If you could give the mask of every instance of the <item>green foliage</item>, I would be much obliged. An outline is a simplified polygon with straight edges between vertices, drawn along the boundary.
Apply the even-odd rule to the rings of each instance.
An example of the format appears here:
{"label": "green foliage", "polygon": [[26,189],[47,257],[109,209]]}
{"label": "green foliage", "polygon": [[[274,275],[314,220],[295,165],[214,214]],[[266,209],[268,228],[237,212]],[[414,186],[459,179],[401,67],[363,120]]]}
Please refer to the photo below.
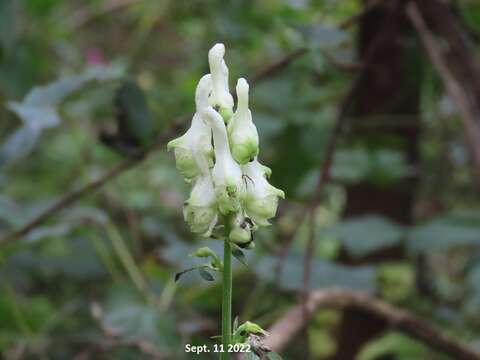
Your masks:
{"label": "green foliage", "polygon": [[86,71],[84,74],[62,79],[47,85],[35,87],[25,96],[22,102],[8,102],[7,107],[17,115],[22,121],[23,125],[12,134],[10,136],[3,145],[0,150],[0,167],[7,165],[24,157],[32,151],[42,132],[47,129],[58,126],[61,120],[58,110],[58,106],[67,98],[88,84],[93,81],[103,81],[110,80],[119,76],[119,69],[111,68],[93,68]]}
{"label": "green foliage", "polygon": [[416,226],[408,233],[407,244],[408,250],[413,253],[420,253],[434,251],[444,251],[456,246],[480,245],[480,235],[478,227],[466,224],[453,223],[442,220],[433,220],[425,224]]}
{"label": "green foliage", "polygon": [[180,347],[180,343],[176,328],[175,318],[169,313],[163,312],[153,304],[146,303],[136,295],[132,289],[121,287],[112,289],[106,302],[100,317],[103,326],[116,335],[127,341],[144,341],[153,345],[157,348],[171,354],[178,353]]}
{"label": "green foliage", "polygon": [[424,345],[401,334],[393,332],[385,335],[372,342],[366,347],[364,348],[359,356],[359,360],[372,360],[384,356],[388,356],[393,353],[400,360],[404,360],[416,358],[424,358],[447,359],[448,357],[438,353],[433,352]]}
{"label": "green foliage", "polygon": [[385,218],[380,216],[371,215],[357,218],[351,218],[341,221],[333,226],[330,230],[333,234],[341,240],[346,250],[354,257],[361,257],[369,254],[373,252],[399,244],[403,234],[402,228]]}
{"label": "green foliage", "polygon": [[[331,287],[348,288],[371,292],[375,291],[375,282],[376,272],[375,268],[367,266],[357,267],[352,268],[314,258],[312,261],[312,271],[309,285],[311,289],[315,289]],[[255,272],[263,279],[273,282],[279,279],[279,284],[281,288],[288,290],[302,290],[302,278],[303,270],[302,257],[297,254],[291,254],[285,260],[281,274],[275,270],[279,260],[278,258],[270,256],[263,256],[254,267]]]}
{"label": "green foliage", "polygon": [[[287,193],[272,226],[255,232],[256,247],[249,252],[234,248],[234,311],[242,323],[248,318],[266,329],[298,302],[298,292],[303,288],[304,248],[310,234],[308,220],[297,217],[315,192],[339,105],[359,72],[338,65],[359,65],[359,43],[370,36],[357,22],[342,30],[338,25],[362,9],[362,1],[133,1],[111,8],[117,1],[1,0],[0,5],[0,238],[34,219],[70,190],[81,188],[125,160],[103,145],[99,134],[119,135],[118,113],[124,114],[127,143],[148,149],[153,140],[181,134],[186,125],[174,121],[192,112],[196,82],[208,70],[204,53],[216,42],[226,43],[230,74],[247,74],[251,83],[256,72],[300,47],[309,51],[275,74],[255,83],[250,94],[252,113],[260,138],[260,161],[274,170],[269,182]],[[222,259],[187,257],[204,244],[190,234],[180,211],[188,189],[161,143],[140,164],[110,179],[99,190],[87,194],[7,246],[0,246],[0,351],[2,358],[71,359],[84,356],[102,359],[150,359],[149,348],[176,359],[216,360],[218,354],[186,355],[182,344],[211,345],[210,337],[219,333],[220,284],[218,280]],[[398,58],[399,68],[381,75],[382,81],[402,70],[403,80],[378,98],[379,110],[374,114],[358,114],[373,104],[350,104],[348,119],[337,141],[328,187],[324,187],[315,215],[315,248],[312,257],[311,290],[332,287],[365,291],[412,312],[470,345],[480,344],[480,212],[478,191],[474,185],[463,125],[434,68],[416,42],[405,37],[406,53]],[[445,357],[403,334],[387,332],[363,345],[359,360],[389,357],[400,359],[441,359]],[[321,310],[309,325],[310,352],[319,359],[331,356],[338,347],[343,311]],[[479,31],[480,6],[474,1],[459,0],[458,7],[466,32]],[[304,359],[306,340],[298,335],[281,355],[286,359]],[[412,102],[419,101],[420,114],[413,114],[395,106],[405,88]],[[221,254],[223,243],[212,238],[206,242],[214,254]],[[292,235],[293,240],[282,270],[276,265]],[[368,79],[377,79],[376,64],[368,64]],[[389,104],[398,114],[383,113]],[[388,195],[371,197],[371,189]],[[421,121],[421,133],[410,126]],[[478,52],[478,42],[472,40],[471,47]],[[188,269],[176,284],[174,277]],[[278,360],[280,355],[268,354],[270,360]],[[385,213],[369,210],[384,207]],[[415,147],[406,144],[417,138]],[[245,358],[258,359],[252,352]],[[292,233],[301,220],[299,232]],[[327,51],[338,64],[325,56]]]}

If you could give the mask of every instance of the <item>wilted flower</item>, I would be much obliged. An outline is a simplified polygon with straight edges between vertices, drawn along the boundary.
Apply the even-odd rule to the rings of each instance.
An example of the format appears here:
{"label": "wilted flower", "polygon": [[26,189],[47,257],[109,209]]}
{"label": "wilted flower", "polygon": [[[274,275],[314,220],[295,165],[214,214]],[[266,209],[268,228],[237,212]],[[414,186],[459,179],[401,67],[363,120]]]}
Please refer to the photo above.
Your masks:
{"label": "wilted flower", "polygon": [[210,69],[212,77],[213,88],[210,97],[210,104],[214,107],[218,107],[221,114],[226,122],[228,122],[232,115],[233,109],[233,98],[229,91],[228,78],[228,68],[223,58],[225,53],[225,46],[220,43],[216,43],[210,50],[208,56]]}
{"label": "wilted flower", "polygon": [[253,160],[258,154],[259,150],[259,140],[256,126],[253,124],[251,112],[248,107],[249,95],[249,86],[247,82],[244,78],[240,78],[237,83],[236,89],[238,99],[237,108],[231,120],[228,124],[228,131],[233,158],[241,165]]}
{"label": "wilted flower", "polygon": [[253,159],[255,160],[241,167],[246,180],[246,196],[244,202],[244,208],[247,214],[254,222],[257,226],[268,226],[269,224],[268,220],[275,216],[278,204],[278,197],[284,198],[284,192],[269,184],[265,177],[267,173],[266,168],[259,163],[257,159]]}
{"label": "wilted flower", "polygon": [[236,163],[231,154],[226,130],[222,116],[211,107],[204,109],[204,119],[211,127],[213,134],[215,157],[215,164],[212,170],[212,176],[219,210],[222,214],[226,214],[238,211],[240,207],[240,201],[244,195],[245,189],[242,177],[240,166]]}
{"label": "wilted flower", "polygon": [[209,167],[213,166],[213,148],[211,142],[211,131],[209,126],[207,126],[201,118],[200,112],[204,109],[209,106],[208,97],[212,87],[212,83],[210,73],[201,78],[196,90],[196,112],[193,117],[191,126],[184,135],[171,141],[167,145],[167,149],[174,149],[177,169],[178,169],[187,182],[191,182],[195,177],[199,175],[199,168],[193,152],[197,152],[202,156],[206,158]]}

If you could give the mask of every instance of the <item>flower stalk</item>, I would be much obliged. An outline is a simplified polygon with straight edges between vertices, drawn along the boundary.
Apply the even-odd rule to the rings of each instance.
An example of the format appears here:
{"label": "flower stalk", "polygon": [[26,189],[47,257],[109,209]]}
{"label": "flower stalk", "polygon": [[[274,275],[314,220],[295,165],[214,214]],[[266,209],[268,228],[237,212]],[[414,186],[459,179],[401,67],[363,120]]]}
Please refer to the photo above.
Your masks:
{"label": "flower stalk", "polygon": [[[231,327],[232,321],[232,285],[233,281],[232,274],[232,249],[229,241],[224,241],[223,277],[222,295],[222,342],[224,351],[221,356],[221,360],[230,360],[230,355],[228,351],[228,347],[231,343],[232,331]],[[230,217],[228,214],[225,218],[225,236],[228,236],[230,232]]]}

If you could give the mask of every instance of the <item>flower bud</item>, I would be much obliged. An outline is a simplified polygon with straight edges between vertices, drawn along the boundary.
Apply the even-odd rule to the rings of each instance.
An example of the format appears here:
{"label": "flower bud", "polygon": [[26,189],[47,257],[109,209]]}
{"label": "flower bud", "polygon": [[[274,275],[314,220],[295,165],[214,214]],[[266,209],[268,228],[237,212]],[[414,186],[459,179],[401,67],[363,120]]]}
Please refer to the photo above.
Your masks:
{"label": "flower bud", "polygon": [[217,255],[208,247],[201,247],[191,254],[189,256],[201,258],[216,257]]}
{"label": "flower bud", "polygon": [[225,52],[225,46],[220,43],[216,43],[210,50],[208,55],[210,70],[212,77],[213,88],[210,97],[210,104],[214,107],[219,107],[219,110],[225,121],[228,122],[232,114],[233,104],[233,98],[229,91],[228,80],[228,69],[223,59]]}
{"label": "flower bud", "polygon": [[241,325],[236,329],[235,334],[246,336],[247,335],[253,334],[267,336],[269,335],[269,333],[259,326],[259,325],[249,321],[246,321],[245,323]]}
{"label": "flower bud", "polygon": [[268,226],[269,224],[268,220],[275,216],[278,204],[278,197],[284,198],[284,192],[269,184],[265,177],[265,169],[255,158],[255,160],[241,167],[246,179],[246,196],[244,202],[244,207],[247,214],[257,226]]}
{"label": "flower bud", "polygon": [[255,125],[253,124],[251,112],[248,107],[248,96],[249,86],[247,82],[244,78],[239,78],[236,88],[238,100],[237,108],[230,122],[228,122],[228,132],[232,154],[234,159],[241,165],[245,164],[252,160],[258,155],[259,149],[259,139],[257,130]]}
{"label": "flower bud", "polygon": [[219,209],[222,214],[238,211],[240,207],[240,202],[243,198],[245,194],[245,187],[242,178],[242,173],[240,167],[233,159],[230,150],[226,129],[221,115],[210,106],[203,113],[205,122],[211,126],[213,134],[215,157],[215,164],[212,170],[212,177],[215,189],[215,193]]}
{"label": "flower bud", "polygon": [[171,141],[167,145],[167,149],[174,149],[176,164],[177,169],[178,169],[187,182],[191,182],[195,177],[199,175],[199,168],[194,156],[194,151],[198,152],[207,159],[210,168],[213,164],[213,148],[211,142],[211,129],[201,120],[200,112],[204,109],[209,106],[208,97],[212,87],[211,77],[209,74],[202,77],[197,87],[196,94],[196,102],[197,112],[194,114],[191,125],[187,132],[182,136]]}

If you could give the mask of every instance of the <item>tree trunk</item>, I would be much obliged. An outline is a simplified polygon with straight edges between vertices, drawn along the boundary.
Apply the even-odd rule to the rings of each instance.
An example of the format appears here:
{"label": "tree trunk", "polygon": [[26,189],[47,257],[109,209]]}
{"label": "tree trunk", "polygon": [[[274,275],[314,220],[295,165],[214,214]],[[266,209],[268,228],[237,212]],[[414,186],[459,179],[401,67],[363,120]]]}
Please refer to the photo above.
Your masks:
{"label": "tree trunk", "polygon": [[[420,51],[412,39],[415,36],[407,19],[401,2],[386,2],[364,15],[360,23],[358,47],[360,60],[365,62],[365,56],[370,45],[389,28],[389,34],[381,39],[364,70],[362,82],[350,110],[351,121],[349,122],[352,140],[359,141],[366,146],[377,146],[381,138],[383,148],[403,151],[407,162],[414,169],[418,167],[419,159],[418,145],[419,131],[419,123],[418,119],[419,105],[420,78],[414,66]],[[344,216],[348,217],[369,214],[379,214],[401,224],[411,224],[415,196],[418,179],[413,175],[383,186],[367,181],[357,183],[347,188],[347,202]],[[375,318],[361,310],[349,309],[344,312],[339,335],[338,350],[332,359],[339,360],[353,359],[367,342],[384,331],[386,325],[383,320]],[[374,254],[367,259],[353,260],[346,254],[342,254],[340,261],[352,263],[403,257],[402,250],[398,247]],[[373,126],[368,125],[372,117],[381,120]]]}

